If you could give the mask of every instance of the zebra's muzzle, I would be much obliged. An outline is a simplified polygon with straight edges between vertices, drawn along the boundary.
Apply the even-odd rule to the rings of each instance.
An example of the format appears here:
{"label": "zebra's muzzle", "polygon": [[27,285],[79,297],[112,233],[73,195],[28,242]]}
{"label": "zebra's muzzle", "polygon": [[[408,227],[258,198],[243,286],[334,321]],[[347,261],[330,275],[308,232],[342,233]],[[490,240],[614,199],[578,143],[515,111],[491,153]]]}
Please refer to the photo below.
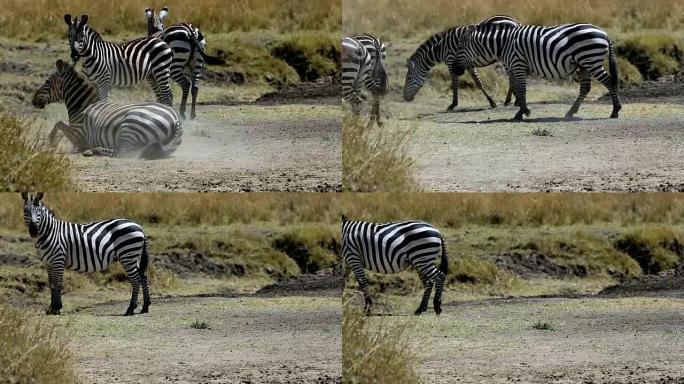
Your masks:
{"label": "zebra's muzzle", "polygon": [[32,223],[28,226],[29,233],[32,238],[34,238],[38,237],[39,231],[37,225],[36,225]]}
{"label": "zebra's muzzle", "polygon": [[45,100],[43,98],[35,97],[32,99],[32,103],[34,107],[38,109],[42,109],[45,108],[46,104]]}

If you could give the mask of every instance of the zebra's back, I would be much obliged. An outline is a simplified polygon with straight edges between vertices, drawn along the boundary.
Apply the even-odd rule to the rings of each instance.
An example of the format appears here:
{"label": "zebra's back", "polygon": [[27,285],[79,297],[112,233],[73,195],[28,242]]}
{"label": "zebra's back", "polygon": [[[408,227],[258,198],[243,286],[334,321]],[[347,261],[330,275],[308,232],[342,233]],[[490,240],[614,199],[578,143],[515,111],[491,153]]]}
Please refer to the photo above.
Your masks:
{"label": "zebra's back", "polygon": [[396,273],[412,265],[416,267],[434,263],[442,245],[442,237],[439,231],[430,224],[420,221],[407,221],[403,222],[381,224],[362,222],[345,222],[344,240],[353,253],[360,257],[365,268],[381,273]]}

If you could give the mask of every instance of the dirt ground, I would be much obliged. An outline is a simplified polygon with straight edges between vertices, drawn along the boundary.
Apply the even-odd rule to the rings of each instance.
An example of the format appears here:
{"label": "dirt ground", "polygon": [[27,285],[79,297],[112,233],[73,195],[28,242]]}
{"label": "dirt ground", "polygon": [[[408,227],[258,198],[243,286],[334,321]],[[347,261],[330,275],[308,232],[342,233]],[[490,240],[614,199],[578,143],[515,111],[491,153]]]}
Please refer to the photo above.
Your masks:
{"label": "dirt ground", "polygon": [[[76,188],[85,191],[335,191],[341,190],[341,105],[335,91],[339,94],[339,83],[329,80],[276,91],[263,84],[234,84],[229,78],[215,77],[211,67],[200,87],[196,120],[184,120],[183,144],[170,158],[154,161],[95,158],[84,158],[78,154],[68,155],[74,164],[73,180]],[[31,106],[31,96],[54,70],[55,59],[68,59],[67,44],[18,42],[0,40],[0,82],[7,87],[0,91],[0,98],[9,112],[18,116],[36,117],[41,127],[36,134],[44,139],[57,121],[68,121],[64,104],[55,103],[40,111]],[[131,90],[114,89],[109,101],[121,103],[153,100],[153,94],[147,83]],[[174,84],[174,108],[178,108],[180,101],[179,87]],[[68,151],[69,145],[63,145],[59,150]]]}
{"label": "dirt ground", "polygon": [[653,84],[636,92],[624,91],[623,106],[619,119],[609,119],[611,104],[597,100],[607,91],[597,82],[574,120],[566,121],[562,118],[577,96],[578,85],[571,82],[550,82],[531,78],[528,85],[528,99],[532,113],[523,123],[510,121],[517,111],[516,107],[503,107],[504,89],[483,79],[484,85],[500,106],[491,110],[479,91],[462,91],[459,106],[454,113],[445,113],[451,101],[451,93],[444,81],[436,88],[428,84],[418,94],[412,103],[404,102],[401,96],[406,69],[406,60],[420,42],[415,40],[392,42],[388,63],[391,87],[384,109],[389,119],[388,129],[413,130],[410,140],[410,153],[417,163],[417,177],[423,189],[431,191],[684,191],[684,134],[684,99],[667,84]]}

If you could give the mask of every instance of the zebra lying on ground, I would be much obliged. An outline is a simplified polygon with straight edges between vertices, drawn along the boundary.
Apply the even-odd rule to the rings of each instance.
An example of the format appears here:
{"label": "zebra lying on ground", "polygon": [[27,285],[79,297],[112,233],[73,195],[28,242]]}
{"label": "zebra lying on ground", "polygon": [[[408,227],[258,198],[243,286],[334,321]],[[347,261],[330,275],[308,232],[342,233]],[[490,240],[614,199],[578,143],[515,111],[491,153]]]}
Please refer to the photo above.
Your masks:
{"label": "zebra lying on ground", "polygon": [[127,219],[112,219],[83,225],[60,220],[41,201],[44,193],[37,193],[35,197],[22,191],[24,220],[30,235],[35,241],[39,256],[48,266],[48,274],[51,293],[51,302],[47,314],[55,315],[60,313],[62,306],[61,297],[63,285],[64,268],[80,272],[94,272],[106,270],[110,263],[116,260],[120,262],[132,286],[132,296],[125,316],[134,315],[134,310],[137,306],[139,290],[142,285],[143,299],[143,306],[140,313],[147,313],[151,303],[146,271],[149,263],[149,249],[148,239],[140,225]]}
{"label": "zebra lying on ground", "polygon": [[70,14],[64,14],[64,21],[69,26],[67,34],[71,50],[71,57],[74,63],[83,58],[83,71],[89,79],[98,84],[101,101],[106,101],[110,90],[112,86],[133,86],[147,79],[154,91],[158,102],[172,107],[172,96],[169,83],[170,74],[169,69],[173,56],[173,52],[167,43],[157,37],[146,37],[120,43],[115,43],[103,41],[99,33],[89,27],[87,14],[72,20]]}
{"label": "zebra lying on ground", "polygon": [[360,34],[352,37],[343,37],[342,42],[342,95],[344,100],[351,104],[352,112],[355,117],[359,115],[364,99],[361,93],[363,87],[370,92],[373,98],[371,117],[368,125],[371,126],[375,120],[378,126],[382,126],[380,119],[380,100],[388,91],[388,79],[383,63],[386,57],[386,47],[377,37],[367,34]]}
{"label": "zebra lying on ground", "polygon": [[[454,70],[454,62],[461,37],[466,30],[466,26],[458,26],[433,35],[420,45],[407,61],[407,72],[403,92],[404,100],[411,102],[427,79],[427,74],[436,64],[445,63],[449,69],[452,82],[452,102],[446,110],[452,111],[458,104],[458,96],[459,78],[462,73],[457,75]],[[493,100],[483,87],[476,68],[493,64],[497,60],[478,60],[468,70],[476,85],[483,93],[492,108],[497,106]],[[516,19],[505,16],[495,16],[479,22],[483,24],[504,25],[518,28],[521,24]],[[506,106],[511,102],[512,90],[510,84],[504,104]]]}
{"label": "zebra lying on ground", "polygon": [[[436,315],[441,313],[441,299],[448,269],[448,258],[445,242],[439,231],[429,224],[419,221],[408,221],[404,222],[380,224],[358,221],[349,221],[343,215],[342,220],[342,256],[344,261],[351,269],[364,295],[366,313],[370,314],[372,303],[365,268],[378,273],[395,273],[412,266],[418,273],[425,289],[420,305],[414,314],[418,315],[427,310],[432,287],[436,286],[433,304]],[[442,255],[439,269],[434,265],[441,250]]]}
{"label": "zebra lying on ground", "polygon": [[[458,45],[458,51],[454,64],[454,70],[457,75],[463,74],[465,70],[484,60],[500,60],[508,71],[511,84],[520,108],[513,119],[522,121],[523,115],[531,115],[526,100],[526,80],[528,73],[549,78],[563,78],[578,72],[580,84],[579,96],[566,115],[568,119],[578,112],[580,105],[590,90],[592,76],[608,89],[612,99],[613,109],[610,118],[617,118],[621,107],[618,94],[618,72],[613,45],[605,31],[591,24],[570,24],[554,26],[525,26],[514,28],[498,25],[479,24],[468,27]],[[609,74],[605,71],[603,63],[607,55],[609,62]]]}
{"label": "zebra lying on ground", "polygon": [[36,92],[32,101],[35,107],[41,109],[48,104],[58,101],[65,101],[69,117],[69,126],[59,121],[53,129],[49,137],[54,138],[57,131],[61,130],[78,151],[88,155],[101,155],[115,157],[128,157],[137,155],[143,158],[151,159],[165,157],[174,152],[182,142],[182,128],[180,119],[172,108],[158,103],[147,103],[120,105],[99,101],[97,89],[72,67],[61,60],[56,61],[56,70]]}
{"label": "zebra lying on ground", "polygon": [[225,64],[225,61],[220,58],[207,55],[205,51],[206,41],[200,30],[191,24],[183,23],[173,25],[165,29],[162,21],[168,16],[168,8],[164,7],[156,16],[154,10],[150,8],[145,9],[147,24],[148,35],[164,40],[172,49],[174,56],[170,68],[170,75],[182,89],[182,97],[180,109],[181,118],[185,119],[185,115],[188,92],[192,91],[191,120],[196,117],[195,109],[200,77],[205,62],[211,65]]}

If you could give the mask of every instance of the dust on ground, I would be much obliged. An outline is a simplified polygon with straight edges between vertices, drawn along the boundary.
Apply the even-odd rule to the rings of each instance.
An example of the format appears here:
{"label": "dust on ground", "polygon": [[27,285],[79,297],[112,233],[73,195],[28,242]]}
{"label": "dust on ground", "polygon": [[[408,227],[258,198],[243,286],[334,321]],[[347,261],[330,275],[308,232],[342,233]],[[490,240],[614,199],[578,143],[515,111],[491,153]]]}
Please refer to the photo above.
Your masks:
{"label": "dust on ground", "polygon": [[577,96],[578,85],[571,82],[554,82],[531,78],[528,83],[528,97],[532,114],[525,122],[510,121],[519,108],[502,106],[505,89],[499,89],[490,81],[483,84],[500,107],[491,109],[479,91],[461,91],[459,108],[448,114],[445,109],[451,103],[451,92],[444,80],[438,87],[424,86],[411,104],[404,101],[401,96],[406,69],[406,60],[420,42],[415,40],[392,41],[392,55],[388,55],[391,91],[382,105],[390,130],[412,130],[409,141],[409,153],[416,162],[416,176],[422,188],[428,191],[554,191],[684,191],[684,101],[680,91],[683,85],[674,79],[670,82],[654,82],[622,91],[623,108],[618,119],[609,119],[612,105],[600,98],[607,90],[595,82],[588,98],[573,119],[565,121],[564,116]]}

